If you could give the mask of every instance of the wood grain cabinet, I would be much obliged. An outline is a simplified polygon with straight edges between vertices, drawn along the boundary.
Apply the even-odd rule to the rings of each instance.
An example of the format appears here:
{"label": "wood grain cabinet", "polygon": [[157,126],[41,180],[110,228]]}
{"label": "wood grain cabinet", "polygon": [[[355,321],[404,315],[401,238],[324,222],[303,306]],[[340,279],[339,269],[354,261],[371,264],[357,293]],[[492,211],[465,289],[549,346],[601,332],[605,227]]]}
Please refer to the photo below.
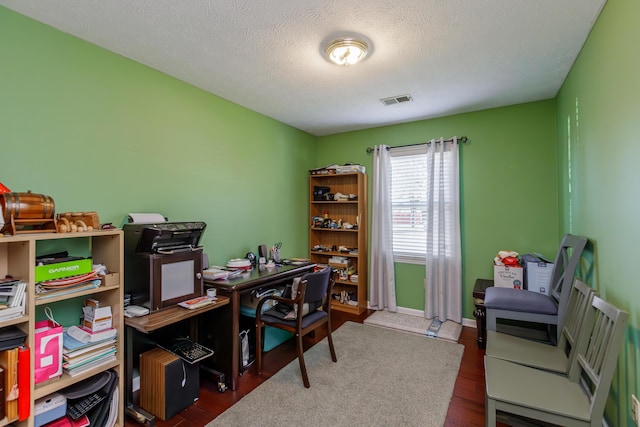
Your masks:
{"label": "wood grain cabinet", "polygon": [[[34,401],[112,368],[118,375],[119,404],[116,425],[124,426],[123,398],[124,394],[123,329],[124,321],[122,309],[123,297],[123,235],[120,229],[70,233],[45,233],[19,234],[12,236],[0,236],[0,277],[11,276],[27,283],[25,315],[7,320],[0,320],[0,330],[15,325],[28,335],[25,342],[30,349],[29,384],[30,406],[29,417],[21,422],[0,418],[0,426],[11,423],[18,427],[34,426]],[[88,371],[71,376],[65,372],[59,377],[34,385],[34,351],[35,337],[34,332],[36,321],[46,319],[42,314],[45,307],[49,307],[58,321],[65,327],[78,324],[86,297],[99,300],[102,306],[111,306],[113,327],[117,330],[116,359]],[[35,291],[36,287],[35,278],[36,256],[53,250],[57,251],[66,250],[73,256],[75,250],[82,251],[91,257],[92,264],[104,264],[110,272],[99,287],[46,298],[37,297]],[[65,323],[62,317],[74,319]]]}
{"label": "wood grain cabinet", "polygon": [[342,174],[310,175],[310,258],[313,263],[328,264],[338,271],[338,277],[334,289],[334,299],[332,303],[332,309],[359,314],[367,309],[367,275],[368,271],[367,240],[367,175],[363,173],[346,173]]}

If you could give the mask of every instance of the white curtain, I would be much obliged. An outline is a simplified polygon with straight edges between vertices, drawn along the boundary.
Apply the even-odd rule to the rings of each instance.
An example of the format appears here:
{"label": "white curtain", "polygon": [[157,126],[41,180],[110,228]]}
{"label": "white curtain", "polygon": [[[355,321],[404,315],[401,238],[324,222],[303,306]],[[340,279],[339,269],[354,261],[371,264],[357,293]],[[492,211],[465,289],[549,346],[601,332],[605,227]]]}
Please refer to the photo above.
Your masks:
{"label": "white curtain", "polygon": [[452,320],[461,324],[462,318],[461,293],[462,295],[459,198],[459,162],[457,137],[449,141],[443,139],[430,141],[427,148],[427,231],[425,297],[425,318],[438,318],[440,321]]}
{"label": "white curtain", "polygon": [[371,308],[379,310],[397,311],[394,270],[391,199],[390,195],[391,183],[391,165],[389,147],[384,145],[375,146],[373,164],[372,223],[370,265],[370,288],[369,303]]}

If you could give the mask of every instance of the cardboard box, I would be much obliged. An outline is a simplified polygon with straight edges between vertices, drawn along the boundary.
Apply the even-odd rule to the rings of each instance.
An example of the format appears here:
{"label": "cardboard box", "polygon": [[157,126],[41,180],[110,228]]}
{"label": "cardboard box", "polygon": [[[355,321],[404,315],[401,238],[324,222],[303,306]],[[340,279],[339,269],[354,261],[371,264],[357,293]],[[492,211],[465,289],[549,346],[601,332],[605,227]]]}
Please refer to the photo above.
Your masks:
{"label": "cardboard box", "polygon": [[519,266],[515,267],[502,266],[494,265],[494,287],[506,287],[510,288],[523,289],[523,268]]}
{"label": "cardboard box", "polygon": [[112,314],[110,306],[102,307],[89,306],[83,307],[84,318],[83,323],[83,328],[93,333],[112,328]]}
{"label": "cardboard box", "polygon": [[101,282],[102,286],[109,286],[118,285],[120,280],[119,275],[119,273],[111,273],[103,276],[101,276]]}
{"label": "cardboard box", "polygon": [[87,258],[83,259],[80,259],[63,262],[40,265],[35,267],[35,282],[41,282],[88,273],[92,271],[92,262],[91,258]]}
{"label": "cardboard box", "polygon": [[554,265],[553,263],[542,261],[539,262],[528,262],[524,263],[525,290],[526,289],[533,292],[538,292],[547,295],[549,295],[551,284],[551,277]]}

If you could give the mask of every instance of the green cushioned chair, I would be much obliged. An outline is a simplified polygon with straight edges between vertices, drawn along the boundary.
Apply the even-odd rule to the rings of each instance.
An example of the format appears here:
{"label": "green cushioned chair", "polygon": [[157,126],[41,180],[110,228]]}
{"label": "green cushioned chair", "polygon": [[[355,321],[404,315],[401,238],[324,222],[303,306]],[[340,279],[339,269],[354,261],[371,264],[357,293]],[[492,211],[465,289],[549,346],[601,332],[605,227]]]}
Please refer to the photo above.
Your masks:
{"label": "green cushioned chair", "polygon": [[566,234],[563,238],[554,261],[549,295],[532,292],[523,292],[519,289],[496,287],[487,288],[485,292],[484,305],[486,309],[486,316],[487,330],[497,331],[498,319],[503,319],[520,322],[530,322],[547,325],[547,333],[544,339],[554,344],[558,342],[561,331],[559,325],[562,325],[567,307],[571,286],[580,262],[582,253],[588,241],[585,237]]}
{"label": "green cushioned chair", "polygon": [[559,375],[485,355],[485,370],[486,404],[485,408],[486,426],[494,427],[498,421],[511,425],[532,425],[531,419],[563,426],[602,426],[604,410],[617,360],[624,337],[628,314],[596,296],[594,296],[582,329],[576,356],[567,375]]}
{"label": "green cushioned chair", "polygon": [[566,374],[576,356],[579,345],[579,338],[586,335],[580,335],[588,309],[596,292],[579,278],[575,278],[569,299],[567,310],[561,330],[560,340],[556,346],[546,344],[494,331],[487,331],[487,342],[486,355],[489,356],[548,371]]}

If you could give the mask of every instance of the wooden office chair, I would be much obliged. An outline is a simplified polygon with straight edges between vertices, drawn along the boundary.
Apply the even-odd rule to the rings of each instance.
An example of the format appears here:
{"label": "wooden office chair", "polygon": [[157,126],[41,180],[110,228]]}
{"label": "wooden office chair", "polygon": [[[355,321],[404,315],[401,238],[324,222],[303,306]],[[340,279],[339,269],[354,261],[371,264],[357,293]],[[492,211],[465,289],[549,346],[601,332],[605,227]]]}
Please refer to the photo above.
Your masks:
{"label": "wooden office chair", "polygon": [[498,319],[507,319],[522,322],[531,322],[547,325],[547,340],[554,344],[558,342],[561,330],[558,326],[563,323],[572,283],[588,238],[567,234],[563,238],[554,261],[549,295],[532,292],[524,292],[520,289],[492,287],[486,289],[484,303],[486,310],[486,318],[487,330],[497,331]]}
{"label": "wooden office chair", "polygon": [[559,375],[485,355],[486,408],[485,406],[486,426],[495,426],[497,419],[509,425],[527,424],[523,417],[564,426],[601,426],[606,402],[618,356],[624,337],[628,314],[620,310],[595,295],[585,320],[585,326],[582,330],[576,356],[567,375]]}
{"label": "wooden office chair", "polygon": [[576,277],[573,283],[565,317],[561,330],[560,338],[556,346],[530,340],[494,331],[487,331],[487,340],[486,355],[539,369],[566,375],[576,356],[579,345],[579,338],[585,336],[580,334],[585,323],[584,322],[595,293],[593,289],[584,283],[581,279]]}
{"label": "wooden office chair", "polygon": [[[288,298],[273,295],[262,298],[259,302],[256,309],[256,343],[257,369],[260,374],[262,367],[262,329],[266,326],[274,327],[288,331],[295,335],[298,358],[304,386],[309,389],[310,385],[305,364],[302,337],[315,330],[322,325],[327,325],[327,337],[332,360],[337,363],[331,332],[331,321],[330,314],[332,289],[335,281],[333,268],[327,267],[320,271],[306,274],[301,279],[295,296]],[[296,308],[292,319],[285,318],[273,309],[268,310],[262,313],[262,306],[269,300],[274,300],[281,304],[290,304]],[[305,304],[312,308],[305,310]]]}

